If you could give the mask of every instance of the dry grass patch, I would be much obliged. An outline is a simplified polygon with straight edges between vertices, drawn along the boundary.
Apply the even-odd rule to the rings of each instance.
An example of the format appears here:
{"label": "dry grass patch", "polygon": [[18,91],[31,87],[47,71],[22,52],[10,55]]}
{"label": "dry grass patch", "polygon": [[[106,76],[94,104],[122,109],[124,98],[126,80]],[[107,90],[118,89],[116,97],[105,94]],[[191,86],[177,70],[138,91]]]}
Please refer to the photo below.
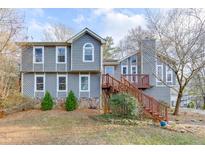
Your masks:
{"label": "dry grass patch", "polygon": [[188,133],[181,133],[168,131],[155,126],[149,125],[121,125],[97,121],[93,120],[90,116],[95,116],[99,114],[99,111],[93,110],[78,110],[69,112],[62,110],[41,111],[39,110],[30,110],[9,115],[0,120],[0,144],[205,144],[205,136],[199,136],[194,134]]}

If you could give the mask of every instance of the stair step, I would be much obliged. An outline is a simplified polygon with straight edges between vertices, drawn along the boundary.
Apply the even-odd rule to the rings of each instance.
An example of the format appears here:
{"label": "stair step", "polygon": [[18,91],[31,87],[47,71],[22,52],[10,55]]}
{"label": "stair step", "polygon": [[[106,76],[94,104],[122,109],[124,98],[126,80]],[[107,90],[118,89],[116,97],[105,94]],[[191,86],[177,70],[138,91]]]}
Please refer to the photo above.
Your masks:
{"label": "stair step", "polygon": [[[138,92],[142,91],[138,89],[140,87],[138,87],[129,81],[125,79],[122,78],[121,81],[116,79],[115,78],[108,75],[106,75],[106,80],[105,81],[109,82],[107,83],[103,83],[103,84],[102,88],[106,90],[111,93],[116,93],[120,92],[120,91],[129,93],[135,97],[143,106],[144,111],[152,116],[153,120],[154,119],[162,120],[165,119],[165,116],[161,116],[159,112],[155,111],[154,110],[153,105],[158,101],[156,100],[153,101],[154,98],[153,98],[148,95],[141,93]],[[139,93],[137,95],[136,91],[137,92]],[[148,105],[147,103],[149,103],[149,107]],[[150,106],[151,105],[153,106]],[[160,112],[160,109],[159,110]]]}

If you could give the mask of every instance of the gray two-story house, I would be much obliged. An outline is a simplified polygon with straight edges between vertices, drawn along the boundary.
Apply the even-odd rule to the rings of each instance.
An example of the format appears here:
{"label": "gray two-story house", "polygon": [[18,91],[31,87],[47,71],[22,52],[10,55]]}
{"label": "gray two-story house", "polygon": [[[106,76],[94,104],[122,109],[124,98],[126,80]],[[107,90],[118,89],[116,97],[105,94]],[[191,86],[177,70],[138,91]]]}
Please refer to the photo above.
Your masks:
{"label": "gray two-story house", "polygon": [[168,67],[157,59],[157,55],[155,51],[155,40],[143,40],[141,50],[119,60],[107,60],[103,62],[103,46],[105,43],[104,39],[89,29],[85,28],[65,42],[28,42],[20,43],[22,48],[21,65],[21,91],[24,96],[35,98],[42,98],[47,90],[50,92],[53,98],[57,100],[64,100],[70,90],[72,90],[81,104],[86,102],[87,100],[91,100],[100,105],[100,98],[102,95],[101,81],[102,83],[102,74],[108,73],[120,80],[121,74],[125,77],[139,88],[143,90],[148,94],[160,100],[170,103],[172,100],[172,96],[171,89],[163,84],[166,83],[171,86],[175,85],[175,75]]}
{"label": "gray two-story house", "polygon": [[102,46],[105,42],[105,40],[95,33],[87,28],[86,28],[65,42],[27,42],[21,43],[22,50],[21,63],[21,90],[23,95],[34,98],[42,98],[47,90],[50,92],[53,98],[60,100],[65,98],[70,90],[72,90],[77,98],[91,98],[99,102],[99,100],[101,93],[101,74],[103,70],[102,63]]}
{"label": "gray two-story house", "polygon": [[104,65],[104,74],[108,73],[110,74],[119,80],[122,75],[126,78],[132,83],[136,85],[139,89],[143,90],[144,92],[160,101],[166,102],[170,105],[174,102],[176,101],[176,95],[170,87],[176,85],[176,77],[172,70],[165,64],[160,61],[162,55],[156,53],[155,46],[156,41],[153,39],[144,39],[142,42],[140,50],[133,53],[122,58],[118,60],[108,59],[110,60],[104,60],[103,67]]}

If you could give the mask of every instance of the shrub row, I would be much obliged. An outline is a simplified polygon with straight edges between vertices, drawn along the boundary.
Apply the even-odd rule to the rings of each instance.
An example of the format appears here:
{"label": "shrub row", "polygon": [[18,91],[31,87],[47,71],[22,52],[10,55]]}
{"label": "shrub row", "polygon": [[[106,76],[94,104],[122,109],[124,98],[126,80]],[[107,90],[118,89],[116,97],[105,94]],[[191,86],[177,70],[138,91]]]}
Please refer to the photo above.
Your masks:
{"label": "shrub row", "polygon": [[[78,104],[77,103],[77,99],[73,92],[74,91],[70,91],[68,94],[68,96],[66,98],[65,105],[65,109],[68,111],[72,111],[76,109]],[[53,99],[51,95],[47,90],[46,93],[41,103],[41,108],[43,111],[47,110],[51,110],[53,108],[54,104],[54,103]]]}

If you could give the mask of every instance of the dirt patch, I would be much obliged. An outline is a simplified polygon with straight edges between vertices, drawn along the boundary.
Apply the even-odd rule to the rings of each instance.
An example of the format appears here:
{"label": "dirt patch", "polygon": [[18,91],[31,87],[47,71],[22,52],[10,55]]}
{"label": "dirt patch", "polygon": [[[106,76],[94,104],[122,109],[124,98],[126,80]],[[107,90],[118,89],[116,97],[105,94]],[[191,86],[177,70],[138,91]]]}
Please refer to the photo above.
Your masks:
{"label": "dirt patch", "polygon": [[205,144],[204,136],[202,135],[199,136],[191,133],[180,133],[163,129],[150,125],[122,125],[110,123],[106,123],[94,120],[89,117],[91,116],[95,116],[101,113],[97,110],[82,109],[70,112],[60,109],[58,110],[45,111],[37,110],[32,110],[21,112],[11,114],[1,119],[0,120],[0,144]]}
{"label": "dirt patch", "polygon": [[175,116],[172,114],[170,114],[170,123],[169,121],[170,126],[168,126],[168,129],[172,131],[177,131],[183,133],[188,133],[186,132],[192,133],[198,135],[205,135],[205,114],[201,114],[197,112],[192,112],[189,110],[182,109],[179,115]]}
{"label": "dirt patch", "polygon": [[181,111],[179,115],[175,116],[172,114],[170,114],[170,121],[174,121],[178,124],[191,124],[200,125],[204,125],[205,127],[205,114],[196,113],[187,111]]}

